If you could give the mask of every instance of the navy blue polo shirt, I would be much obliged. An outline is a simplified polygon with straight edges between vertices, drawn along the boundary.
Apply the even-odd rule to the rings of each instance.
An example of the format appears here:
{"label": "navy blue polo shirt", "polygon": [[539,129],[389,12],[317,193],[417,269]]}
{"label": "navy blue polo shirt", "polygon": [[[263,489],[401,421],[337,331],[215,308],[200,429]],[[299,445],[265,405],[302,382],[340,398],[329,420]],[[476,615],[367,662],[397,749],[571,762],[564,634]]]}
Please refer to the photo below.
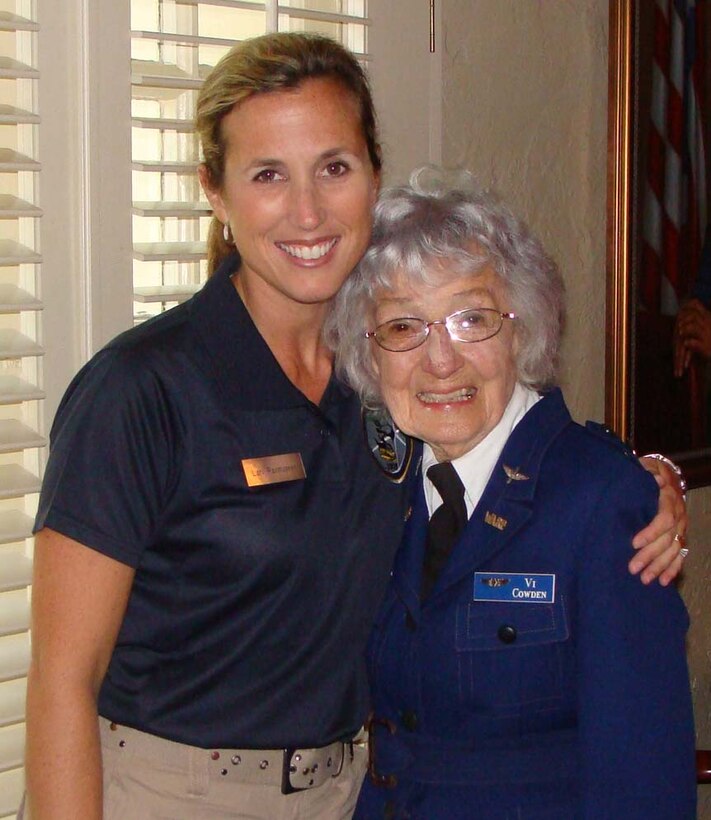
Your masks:
{"label": "navy blue polo shirt", "polygon": [[[176,741],[204,747],[270,748],[321,745],[354,735],[369,708],[363,649],[387,580],[405,514],[407,486],[388,481],[365,447],[358,398],[333,377],[318,407],[290,383],[249,317],[229,277],[239,262],[233,255],[193,299],[118,337],[84,366],[67,391],[52,428],[50,454],[35,528],[48,527],[137,569],[127,611],[99,698],[99,712],[109,719]],[[253,486],[247,484],[243,460],[282,455],[293,466],[295,453],[302,459],[305,477]]]}

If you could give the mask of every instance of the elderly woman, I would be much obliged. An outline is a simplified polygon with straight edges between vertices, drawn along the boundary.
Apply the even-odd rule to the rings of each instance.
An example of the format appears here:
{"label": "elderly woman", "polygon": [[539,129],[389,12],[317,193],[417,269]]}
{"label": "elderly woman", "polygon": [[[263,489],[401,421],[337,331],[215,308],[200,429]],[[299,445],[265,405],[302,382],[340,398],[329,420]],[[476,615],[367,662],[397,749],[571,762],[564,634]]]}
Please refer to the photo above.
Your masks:
{"label": "elderly woman", "polygon": [[331,341],[338,340],[338,364],[367,406],[381,412],[376,427],[384,430],[383,404],[400,431],[425,441],[421,469],[391,585],[371,640],[369,656],[373,701],[371,764],[355,817],[448,820],[459,818],[681,820],[694,817],[693,724],[684,648],[687,614],[675,589],[640,585],[628,572],[631,536],[655,510],[656,486],[627,448],[600,426],[574,424],[555,381],[563,308],[563,286],[555,265],[521,222],[488,194],[434,185],[427,191],[416,175],[411,186],[386,193],[377,208],[373,244],[340,293],[330,323]]}

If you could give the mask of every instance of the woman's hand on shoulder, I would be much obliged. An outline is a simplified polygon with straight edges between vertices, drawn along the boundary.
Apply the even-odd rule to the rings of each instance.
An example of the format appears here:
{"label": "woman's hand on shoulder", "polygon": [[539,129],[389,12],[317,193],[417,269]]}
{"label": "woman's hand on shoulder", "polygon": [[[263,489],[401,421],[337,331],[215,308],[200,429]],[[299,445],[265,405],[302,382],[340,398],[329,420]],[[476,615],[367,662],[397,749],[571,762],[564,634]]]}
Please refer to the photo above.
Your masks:
{"label": "woman's hand on shoulder", "polygon": [[639,574],[642,582],[648,584],[658,578],[661,585],[665,586],[672,582],[682,569],[683,559],[680,552],[688,524],[688,518],[684,493],[685,488],[681,479],[667,464],[654,458],[642,457],[640,461],[643,467],[653,474],[659,487],[659,505],[657,514],[650,524],[635,535],[632,544],[637,552],[629,563],[630,573]]}

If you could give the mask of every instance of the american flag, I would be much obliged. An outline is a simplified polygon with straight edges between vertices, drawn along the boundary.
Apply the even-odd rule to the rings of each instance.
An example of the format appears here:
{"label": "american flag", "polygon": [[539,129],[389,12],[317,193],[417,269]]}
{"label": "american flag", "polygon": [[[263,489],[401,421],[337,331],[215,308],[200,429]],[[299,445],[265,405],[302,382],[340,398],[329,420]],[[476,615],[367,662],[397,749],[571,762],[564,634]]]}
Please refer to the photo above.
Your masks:
{"label": "american flag", "polygon": [[704,74],[703,19],[705,0],[655,0],[654,19],[654,46],[647,170],[643,198],[642,254],[639,282],[639,300],[644,309],[654,314],[675,315],[681,301],[688,294],[696,272],[707,219],[706,167],[701,107]]}

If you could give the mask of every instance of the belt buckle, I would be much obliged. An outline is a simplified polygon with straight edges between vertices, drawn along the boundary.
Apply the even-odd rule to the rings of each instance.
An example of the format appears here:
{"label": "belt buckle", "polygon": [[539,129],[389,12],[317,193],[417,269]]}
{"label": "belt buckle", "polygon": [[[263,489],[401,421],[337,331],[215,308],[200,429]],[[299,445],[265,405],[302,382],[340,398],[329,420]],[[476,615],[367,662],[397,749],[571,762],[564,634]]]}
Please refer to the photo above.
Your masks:
{"label": "belt buckle", "polygon": [[[293,785],[291,781],[291,775],[297,773],[297,765],[294,761],[294,755],[300,750],[296,747],[287,747],[282,750],[283,755],[281,785],[281,793],[285,795],[314,788],[317,784],[298,787]],[[329,775],[332,777],[338,777],[342,770],[345,762],[346,746],[350,746],[352,760],[353,754],[352,743],[340,743],[341,749],[341,756],[340,763],[336,771]]]}
{"label": "belt buckle", "polygon": [[391,736],[395,733],[397,729],[396,725],[388,719],[384,718],[377,718],[372,712],[368,718],[365,725],[369,735],[368,746],[368,773],[371,780],[376,787],[387,788],[394,788],[397,784],[397,779],[395,775],[391,774],[382,775],[377,772],[375,766],[375,726],[379,725],[385,727]]}
{"label": "belt buckle", "polygon": [[282,773],[281,784],[281,793],[285,795],[302,791],[307,790],[308,787],[296,787],[292,785],[290,775],[296,772],[296,766],[292,764],[293,756],[297,752],[297,747],[288,747],[283,749]]}

